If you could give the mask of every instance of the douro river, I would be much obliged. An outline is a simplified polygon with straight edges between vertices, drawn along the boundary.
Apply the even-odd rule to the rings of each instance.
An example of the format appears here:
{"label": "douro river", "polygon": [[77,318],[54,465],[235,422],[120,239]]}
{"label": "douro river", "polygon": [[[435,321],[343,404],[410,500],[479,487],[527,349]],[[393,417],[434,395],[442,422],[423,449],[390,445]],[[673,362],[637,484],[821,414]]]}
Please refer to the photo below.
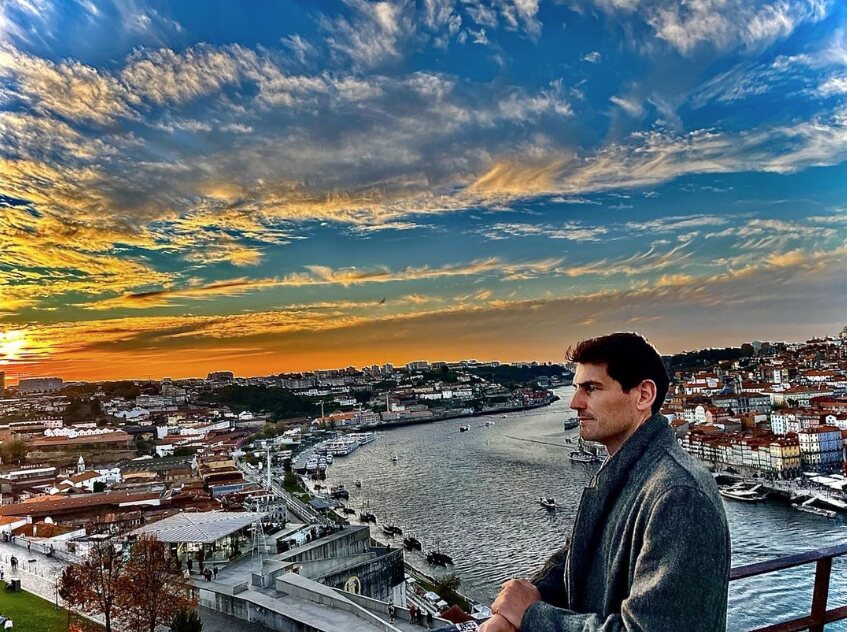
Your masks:
{"label": "douro river", "polygon": [[[350,507],[369,506],[380,522],[393,522],[421,541],[425,550],[437,548],[453,557],[456,566],[446,572],[455,572],[462,580],[461,591],[480,602],[490,603],[504,579],[531,575],[569,537],[581,492],[598,466],[570,462],[567,437],[577,437],[578,430],[563,431],[563,420],[572,414],[568,406],[573,389],[569,387],[556,390],[561,399],[548,407],[525,412],[437,422],[378,433],[378,439],[346,457],[338,457],[328,470],[327,484],[344,483],[351,492]],[[725,501],[732,537],[734,566],[847,542],[847,526],[843,515],[829,519],[801,513],[778,501],[754,504]],[[728,630],[742,630],[809,613],[815,566],[809,565],[731,584]],[[847,565],[843,558],[835,561],[830,590],[830,607],[847,604]],[[436,576],[446,571],[428,565],[420,553],[406,555],[413,564]],[[537,502],[540,496],[553,496],[560,508],[549,512]],[[847,622],[827,626],[826,630],[847,630]],[[471,430],[460,433],[460,426],[468,424]],[[371,532],[382,538],[378,524]],[[352,484],[357,478],[363,482],[361,489]],[[403,538],[393,538],[398,547]]]}

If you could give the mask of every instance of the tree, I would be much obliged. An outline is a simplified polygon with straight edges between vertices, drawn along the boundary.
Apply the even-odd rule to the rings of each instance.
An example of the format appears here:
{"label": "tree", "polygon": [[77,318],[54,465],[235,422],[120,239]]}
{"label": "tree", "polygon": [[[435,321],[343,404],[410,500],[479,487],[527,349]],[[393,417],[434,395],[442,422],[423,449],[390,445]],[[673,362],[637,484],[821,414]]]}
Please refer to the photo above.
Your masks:
{"label": "tree", "polygon": [[196,611],[180,611],[175,616],[170,624],[171,632],[202,632],[202,621]]}
{"label": "tree", "polygon": [[19,440],[15,440],[11,441],[5,442],[0,446],[0,457],[4,464],[23,464],[26,459],[27,451],[25,443]]}
{"label": "tree", "polygon": [[155,632],[158,625],[169,625],[180,611],[193,611],[197,606],[197,600],[192,594],[192,584],[166,555],[165,545],[150,535],[142,535],[135,541],[126,565],[126,572],[120,580],[119,601],[122,621],[126,624],[125,629],[131,632]]}
{"label": "tree", "polygon": [[117,611],[118,596],[127,569],[121,554],[115,547],[111,540],[103,540],[94,543],[83,563],[68,565],[63,572],[59,584],[59,594],[65,602],[69,610],[80,610],[85,612],[104,615],[106,632],[111,632],[114,616]]}

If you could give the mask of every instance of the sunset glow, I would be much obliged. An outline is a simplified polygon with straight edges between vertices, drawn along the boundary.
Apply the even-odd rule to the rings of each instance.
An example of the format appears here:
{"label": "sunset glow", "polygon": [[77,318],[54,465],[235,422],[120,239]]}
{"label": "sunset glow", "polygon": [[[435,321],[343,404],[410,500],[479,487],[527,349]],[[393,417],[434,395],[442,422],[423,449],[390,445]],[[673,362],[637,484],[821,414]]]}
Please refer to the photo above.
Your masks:
{"label": "sunset glow", "polygon": [[619,329],[642,331],[664,352],[762,339],[796,340],[839,332],[847,319],[847,7],[833,0],[735,1],[712,3],[578,1],[566,3],[450,1],[386,2],[48,2],[11,0],[0,5],[0,366],[10,384],[22,376],[62,376],[65,380],[200,376],[217,369],[248,375],[424,359],[561,360],[565,346],[587,336]]}

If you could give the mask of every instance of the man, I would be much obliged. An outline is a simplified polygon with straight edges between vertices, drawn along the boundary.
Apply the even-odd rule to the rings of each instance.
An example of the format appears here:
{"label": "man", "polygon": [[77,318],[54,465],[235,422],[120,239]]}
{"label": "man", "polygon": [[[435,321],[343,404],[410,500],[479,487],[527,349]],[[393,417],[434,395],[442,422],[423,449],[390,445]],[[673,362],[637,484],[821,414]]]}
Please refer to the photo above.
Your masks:
{"label": "man", "polygon": [[723,506],[711,475],[679,446],[666,419],[658,414],[670,383],[660,355],[638,334],[618,333],[581,342],[567,351],[569,360],[578,364],[573,382],[577,389],[570,406],[578,412],[581,438],[605,444],[610,457],[582,493],[568,553],[535,584],[521,579],[506,581],[492,606],[495,615],[480,627],[480,632],[573,632],[637,630],[651,632],[709,632],[725,630],[730,556],[730,538]]}

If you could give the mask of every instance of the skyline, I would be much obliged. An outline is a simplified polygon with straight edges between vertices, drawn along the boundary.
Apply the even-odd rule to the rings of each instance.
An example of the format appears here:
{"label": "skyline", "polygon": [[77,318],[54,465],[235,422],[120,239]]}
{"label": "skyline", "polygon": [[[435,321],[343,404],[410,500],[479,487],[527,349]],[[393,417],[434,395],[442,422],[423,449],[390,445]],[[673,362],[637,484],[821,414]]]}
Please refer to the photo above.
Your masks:
{"label": "skyline", "polygon": [[327,8],[308,2],[115,2],[19,0],[0,6],[0,366],[11,383],[19,376],[59,375],[70,379],[201,376],[216,369],[254,375],[430,358],[561,361],[565,348],[580,339],[616,330],[638,330],[665,354],[759,340],[801,340],[840,332],[847,317],[847,7],[833,0],[678,3],[668,0],[342,2]]}

